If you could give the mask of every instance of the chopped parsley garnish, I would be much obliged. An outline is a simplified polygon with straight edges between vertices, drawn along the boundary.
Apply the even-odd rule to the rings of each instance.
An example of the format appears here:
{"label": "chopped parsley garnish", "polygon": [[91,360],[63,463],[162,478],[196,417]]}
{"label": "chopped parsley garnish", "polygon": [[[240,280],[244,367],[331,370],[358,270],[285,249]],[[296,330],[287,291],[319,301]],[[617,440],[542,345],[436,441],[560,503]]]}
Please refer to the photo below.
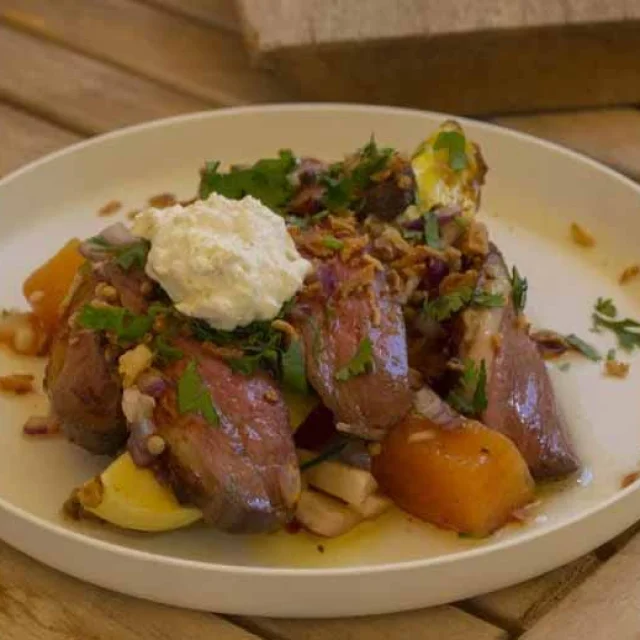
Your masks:
{"label": "chopped parsley garnish", "polygon": [[457,385],[448,395],[446,399],[449,404],[455,409],[461,413],[470,417],[478,416],[488,407],[488,401],[486,393],[487,374],[485,362],[483,359],[479,366],[472,360],[466,360],[464,364],[464,368]]}
{"label": "chopped parsley garnish", "polygon": [[346,381],[352,378],[372,371],[374,367],[374,363],[372,351],[373,346],[369,337],[365,337],[359,344],[355,354],[348,364],[339,369],[335,374],[335,379],[339,381]]}
{"label": "chopped parsley garnish", "polygon": [[458,312],[469,305],[492,308],[504,306],[505,302],[504,296],[484,291],[475,291],[470,287],[460,287],[459,289],[426,302],[423,308],[424,313],[430,318],[438,322],[442,322],[449,319]]}
{"label": "chopped parsley garnish", "polygon": [[595,311],[601,315],[610,318],[615,318],[617,315],[617,309],[611,298],[604,299],[601,297],[599,297],[595,305]]}
{"label": "chopped parsley garnish", "polygon": [[169,363],[181,359],[184,355],[182,351],[168,342],[165,335],[160,334],[156,336],[153,342],[153,348],[156,354],[157,359],[162,363]]}
{"label": "chopped parsley garnish", "polygon": [[568,345],[589,359],[595,362],[600,361],[602,358],[599,352],[592,346],[574,334],[570,334],[564,337]]}
{"label": "chopped parsley garnish", "polygon": [[219,422],[219,417],[213,403],[210,393],[197,370],[197,366],[195,360],[191,360],[186,367],[178,381],[177,396],[178,406],[178,410],[181,415],[189,413],[195,413],[199,414],[212,426],[218,426]]}
{"label": "chopped parsley garnish", "polygon": [[300,470],[305,471],[323,462],[336,457],[342,452],[347,445],[347,441],[339,441],[330,445],[321,452],[315,457],[308,460],[300,465]]}
{"label": "chopped parsley garnish", "polygon": [[294,192],[294,187],[289,179],[289,175],[295,167],[297,161],[290,150],[280,150],[278,158],[268,158],[259,160],[252,166],[247,168],[231,167],[230,171],[226,173],[219,172],[220,162],[207,162],[202,172],[199,188],[199,198],[206,199],[212,193],[217,193],[232,199],[240,199],[247,195],[251,195],[262,202],[266,206],[275,210],[282,210]]}
{"label": "chopped parsley garnish", "polygon": [[282,355],[282,380],[284,385],[294,391],[304,394],[308,394],[308,387],[305,369],[305,364],[304,353],[300,339],[292,339],[288,348]]}
{"label": "chopped parsley garnish", "polygon": [[148,315],[137,315],[121,307],[104,306],[98,307],[87,303],[80,311],[77,317],[78,324],[87,329],[98,331],[112,332],[120,343],[130,343],[139,341],[152,329],[153,319]]}
{"label": "chopped parsley garnish", "polygon": [[614,349],[610,349],[607,353],[606,360],[609,361],[615,361],[617,357],[616,350]]}
{"label": "chopped parsley garnish", "polygon": [[528,283],[527,279],[521,276],[516,266],[512,268],[511,284],[512,286],[512,297],[515,309],[519,313],[523,312],[527,301]]}
{"label": "chopped parsley garnish", "polygon": [[128,272],[132,267],[143,269],[146,264],[148,255],[150,248],[150,243],[145,239],[141,239],[132,243],[124,245],[113,245],[100,236],[96,236],[89,239],[88,242],[102,249],[106,254],[114,256],[116,263]]}
{"label": "chopped parsley garnish", "polygon": [[436,213],[430,211],[425,214],[424,221],[424,237],[426,245],[435,249],[442,249],[442,241],[441,237],[438,217]]}
{"label": "chopped parsley garnish", "polygon": [[379,148],[372,136],[369,142],[357,152],[355,165],[350,160],[348,164],[341,162],[330,165],[328,172],[321,179],[321,184],[325,187],[324,202],[325,207],[331,211],[349,208],[358,208],[363,191],[369,185],[372,176],[385,168],[393,152],[392,148]]}
{"label": "chopped parsley garnish", "polygon": [[449,166],[452,170],[457,172],[465,169],[468,165],[468,158],[466,152],[466,141],[465,137],[462,133],[455,131],[441,131],[437,137],[433,147],[435,151],[446,149],[448,153],[448,162]]}
{"label": "chopped parsley garnish", "polygon": [[326,235],[322,237],[321,242],[325,247],[335,251],[340,251],[344,246],[344,242],[336,238],[332,235]]}

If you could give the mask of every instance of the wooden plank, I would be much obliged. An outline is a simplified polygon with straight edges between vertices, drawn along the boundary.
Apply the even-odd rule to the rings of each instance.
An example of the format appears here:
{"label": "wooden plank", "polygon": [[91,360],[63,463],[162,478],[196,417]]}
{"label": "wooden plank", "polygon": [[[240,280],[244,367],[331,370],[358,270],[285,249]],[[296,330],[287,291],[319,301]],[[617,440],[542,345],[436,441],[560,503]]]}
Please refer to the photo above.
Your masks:
{"label": "wooden plank", "polygon": [[256,637],[233,624],[211,614],[178,609],[116,594],[84,583],[41,565],[0,542],[0,635],[3,640],[137,640],[175,640],[185,638],[214,638],[218,640],[256,640]]}
{"label": "wooden plank", "polygon": [[535,623],[596,569],[599,563],[594,554],[590,554],[572,563],[534,579],[502,590],[474,598],[465,603],[467,610],[478,614],[516,632],[533,627]]}
{"label": "wooden plank", "polygon": [[208,108],[208,103],[178,93],[136,76],[0,25],[0,58],[2,65],[0,76],[0,98],[4,97],[77,132],[87,135],[153,119]]}
{"label": "wooden plank", "polygon": [[269,0],[269,11],[265,11],[265,0],[237,0],[243,18],[257,34],[261,51],[280,48],[371,42],[382,40],[479,32],[494,30],[517,30],[544,27],[562,27],[579,24],[622,21],[640,18],[640,4],[621,0],[567,0],[561,3],[541,3],[534,0],[485,0],[481,4],[463,0],[450,0],[444,3],[439,0],[403,0],[399,3],[382,0]]}
{"label": "wooden plank", "polygon": [[174,88],[212,104],[229,105],[284,100],[290,95],[269,72],[252,69],[241,36],[227,31],[212,28],[130,0],[63,0],[53,3],[48,0],[2,0],[4,22],[13,26],[72,48],[76,51],[121,67]]}
{"label": "wooden plank", "polygon": [[585,638],[592,640],[630,640],[640,638],[640,608],[637,604],[640,600],[640,537],[635,537],[629,544],[607,562],[580,586],[569,594],[559,605],[535,625],[533,629],[522,636],[522,640],[569,640]]}
{"label": "wooden plank", "polygon": [[508,632],[453,607],[447,606],[418,611],[373,617],[313,620],[302,620],[255,618],[243,619],[243,625],[259,633],[285,640],[442,640],[506,640]]}
{"label": "wooden plank", "polygon": [[498,124],[559,143],[582,152],[610,165],[622,172],[636,178],[640,178],[640,110],[629,108],[554,113],[524,116],[497,117],[494,121]]}
{"label": "wooden plank", "polygon": [[204,22],[213,26],[227,29],[231,31],[240,31],[239,19],[234,0],[141,0],[147,3],[161,7],[177,14],[186,16]]}
{"label": "wooden plank", "polygon": [[45,154],[69,145],[81,139],[78,135],[55,126],[8,105],[0,103],[0,131],[2,131],[2,139],[0,157],[0,176],[5,174]]}

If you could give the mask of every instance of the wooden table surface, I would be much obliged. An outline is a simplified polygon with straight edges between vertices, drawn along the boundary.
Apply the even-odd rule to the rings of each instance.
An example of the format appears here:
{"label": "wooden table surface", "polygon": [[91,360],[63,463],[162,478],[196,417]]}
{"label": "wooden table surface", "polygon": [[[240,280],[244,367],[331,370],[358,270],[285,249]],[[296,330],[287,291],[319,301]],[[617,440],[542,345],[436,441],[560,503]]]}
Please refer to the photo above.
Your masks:
{"label": "wooden table surface", "polygon": [[[150,119],[223,106],[298,99],[295,91],[264,71],[251,69],[230,0],[0,0],[0,176],[27,162],[89,136]],[[189,638],[299,640],[428,640],[437,638],[494,640],[521,637],[526,640],[640,638],[640,539],[631,531],[572,564],[526,583],[451,606],[373,618],[315,621],[277,620],[224,616],[180,610],[108,592],[50,570],[0,542],[0,638],[4,640],[152,640]],[[498,123],[562,143],[597,158],[640,180],[640,112],[628,106],[614,109],[495,117]]]}

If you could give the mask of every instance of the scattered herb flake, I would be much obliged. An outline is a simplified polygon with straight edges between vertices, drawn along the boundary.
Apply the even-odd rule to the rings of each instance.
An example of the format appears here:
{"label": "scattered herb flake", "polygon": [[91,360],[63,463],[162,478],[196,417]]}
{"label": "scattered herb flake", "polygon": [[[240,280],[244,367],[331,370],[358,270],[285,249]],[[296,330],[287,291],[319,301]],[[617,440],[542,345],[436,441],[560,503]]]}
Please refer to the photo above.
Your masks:
{"label": "scattered herb flake", "polygon": [[448,162],[449,166],[452,170],[457,172],[466,169],[469,163],[466,151],[466,141],[465,137],[462,133],[455,131],[441,131],[434,142],[434,152],[445,148],[448,153]]}
{"label": "scattered herb flake", "polygon": [[80,326],[95,331],[113,332],[119,342],[129,343],[141,340],[147,332],[151,330],[153,322],[151,317],[144,315],[137,315],[121,307],[97,307],[87,303],[80,311],[77,317],[77,321]]}
{"label": "scattered herb flake", "polygon": [[177,396],[179,413],[183,415],[189,413],[198,413],[212,426],[218,426],[219,422],[219,418],[213,403],[211,396],[200,375],[197,370],[197,366],[195,360],[191,360],[185,369],[178,381],[178,387]]}
{"label": "scattered herb flake", "polygon": [[355,354],[346,366],[339,369],[335,375],[336,380],[341,381],[346,381],[352,378],[372,371],[374,364],[372,350],[372,343],[369,337],[365,337],[359,344]]}
{"label": "scattered herb flake", "polygon": [[457,386],[448,394],[447,401],[452,407],[461,413],[470,417],[475,417],[479,415],[487,408],[488,402],[486,394],[487,373],[485,361],[483,359],[479,366],[472,360],[466,360],[462,374]]}
{"label": "scattered herb flake", "polygon": [[571,367],[571,363],[567,362],[565,362],[558,365],[558,369],[563,372],[567,372],[570,368]]}
{"label": "scattered herb flake", "polygon": [[575,350],[581,353],[589,359],[595,362],[599,361],[603,358],[598,351],[592,346],[574,334],[570,334],[565,337],[566,342]]}
{"label": "scattered herb flake", "polygon": [[448,294],[442,295],[433,300],[429,300],[424,304],[423,311],[427,317],[439,322],[447,320],[453,315],[458,312],[470,303],[473,297],[473,291],[471,287],[461,287],[461,288]]}
{"label": "scattered herb flake", "polygon": [[617,356],[616,354],[616,350],[615,349],[611,349],[607,352],[606,359],[608,361],[615,361]]}
{"label": "scattered herb flake", "polygon": [[504,307],[505,303],[505,299],[503,295],[499,293],[492,293],[484,291],[476,291],[473,296],[472,301],[472,305],[490,308]]}
{"label": "scattered herb flake", "polygon": [[515,308],[518,313],[523,312],[527,301],[528,283],[527,279],[522,277],[518,271],[517,267],[513,266],[512,271],[511,283],[512,287],[512,297]]}
{"label": "scattered herb flake", "polygon": [[134,267],[142,269],[145,267],[150,247],[149,241],[145,239],[141,239],[135,242],[125,245],[114,245],[110,243],[101,236],[94,236],[87,241],[104,250],[105,253],[114,256],[117,264],[127,271]]}
{"label": "scattered herb flake", "polygon": [[439,220],[437,214],[432,211],[425,213],[424,222],[424,238],[427,245],[435,249],[442,249],[442,241],[440,233]]}
{"label": "scattered herb flake", "polygon": [[611,330],[616,336],[620,348],[626,351],[631,351],[635,348],[640,347],[640,323],[630,318],[619,320],[608,319],[594,313],[592,317],[593,319],[594,329],[598,330],[603,328]]}
{"label": "scattered herb flake", "polygon": [[302,345],[300,339],[292,339],[287,349],[282,355],[282,374],[283,383],[286,387],[303,394],[308,394],[308,385],[305,370],[305,360]]}
{"label": "scattered herb flake", "polygon": [[326,235],[322,237],[322,244],[327,248],[336,251],[340,251],[344,246],[344,242],[338,239],[332,235]]}
{"label": "scattered herb flake", "polygon": [[611,298],[604,299],[601,297],[599,297],[595,305],[595,311],[600,314],[608,318],[615,318],[617,315],[617,309]]}
{"label": "scattered herb flake", "polygon": [[163,363],[169,363],[180,359],[185,356],[182,351],[168,342],[166,336],[162,335],[157,335],[154,340],[153,347],[157,358]]}

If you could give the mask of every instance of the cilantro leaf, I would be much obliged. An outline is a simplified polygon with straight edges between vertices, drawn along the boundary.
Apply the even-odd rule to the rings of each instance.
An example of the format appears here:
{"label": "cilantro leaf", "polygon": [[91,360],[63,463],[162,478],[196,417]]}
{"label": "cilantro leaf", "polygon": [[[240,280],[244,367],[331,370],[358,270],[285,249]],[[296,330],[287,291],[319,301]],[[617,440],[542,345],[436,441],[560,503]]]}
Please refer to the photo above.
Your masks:
{"label": "cilantro leaf", "polygon": [[296,165],[296,160],[290,150],[280,150],[278,158],[268,158],[259,160],[252,166],[248,168],[231,167],[230,171],[226,173],[219,172],[220,162],[207,162],[202,172],[199,188],[199,197],[205,199],[214,192],[232,199],[240,199],[247,195],[251,195],[262,202],[266,206],[275,210],[282,210],[294,192],[294,188],[289,179],[289,175]]}
{"label": "cilantro leaf", "polygon": [[150,247],[150,241],[143,239],[124,245],[113,245],[101,236],[94,236],[87,241],[105,251],[105,253],[115,257],[116,262],[126,271],[134,267],[142,269],[145,267]]}
{"label": "cilantro leaf", "polygon": [[440,231],[438,215],[431,211],[425,214],[424,221],[424,238],[427,245],[435,249],[442,249],[442,241]]}
{"label": "cilantro leaf", "polygon": [[606,359],[608,361],[615,361],[617,357],[616,351],[615,349],[611,349],[607,352]]}
{"label": "cilantro leaf", "polygon": [[566,342],[575,350],[581,353],[589,359],[595,362],[599,361],[603,358],[598,351],[592,346],[574,334],[570,334],[565,337]]}
{"label": "cilantro leaf", "polygon": [[470,287],[461,287],[461,288],[448,294],[442,295],[432,300],[425,303],[423,310],[427,317],[439,322],[447,320],[453,315],[458,312],[470,303],[473,297],[473,289]]}
{"label": "cilantro leaf", "polygon": [[198,413],[212,426],[218,426],[219,422],[219,417],[213,403],[211,396],[200,375],[197,370],[197,366],[195,360],[191,360],[183,372],[178,381],[177,397],[178,405],[178,410],[181,415],[189,413]]}
{"label": "cilantro leaf", "polygon": [[452,170],[457,172],[467,168],[469,163],[466,151],[466,141],[465,137],[462,133],[455,131],[441,131],[434,142],[434,152],[445,148],[448,153],[448,162],[449,166]]}
{"label": "cilantro leaf", "polygon": [[308,386],[305,369],[305,362],[304,355],[301,343],[299,339],[293,339],[286,350],[282,355],[282,373],[283,383],[286,387],[303,394],[308,394]]}
{"label": "cilantro leaf", "polygon": [[169,363],[180,359],[185,356],[182,351],[168,342],[166,336],[162,335],[157,335],[154,341],[153,345],[156,356],[162,363]]}
{"label": "cilantro leaf", "polygon": [[595,311],[600,314],[606,317],[611,318],[615,318],[617,315],[617,309],[611,298],[604,299],[601,297],[599,297],[595,305]]}
{"label": "cilantro leaf", "polygon": [[503,307],[505,304],[505,299],[503,295],[499,293],[492,293],[485,291],[476,291],[473,296],[472,300],[472,304],[476,306],[491,308]]}
{"label": "cilantro leaf", "polygon": [[335,373],[335,379],[339,381],[346,381],[352,378],[372,371],[374,367],[372,349],[373,345],[369,337],[365,337],[359,344],[355,354],[349,362]]}
{"label": "cilantro leaf", "polygon": [[322,244],[326,247],[332,250],[336,251],[340,251],[344,246],[344,242],[336,238],[332,235],[326,235],[322,237]]}
{"label": "cilantro leaf", "polygon": [[523,312],[527,301],[528,283],[527,279],[522,277],[518,271],[517,267],[513,266],[512,271],[511,283],[512,287],[512,297],[515,309],[519,313]]}
{"label": "cilantro leaf", "polygon": [[616,336],[620,348],[626,351],[631,351],[635,348],[640,348],[640,323],[630,318],[619,320],[607,319],[595,313],[592,316],[595,329],[603,328],[611,330]]}
{"label": "cilantro leaf", "polygon": [[487,374],[485,360],[481,361],[479,367],[473,360],[466,360],[464,364],[464,368],[460,379],[457,385],[447,396],[446,401],[455,409],[461,413],[468,416],[473,417],[480,415],[488,406],[488,401],[486,393]]}
{"label": "cilantro leaf", "polygon": [[80,311],[77,317],[77,321],[80,326],[96,331],[113,332],[118,340],[125,343],[135,342],[140,340],[152,329],[153,319],[145,315],[137,315],[121,307],[97,307],[87,303]]}

